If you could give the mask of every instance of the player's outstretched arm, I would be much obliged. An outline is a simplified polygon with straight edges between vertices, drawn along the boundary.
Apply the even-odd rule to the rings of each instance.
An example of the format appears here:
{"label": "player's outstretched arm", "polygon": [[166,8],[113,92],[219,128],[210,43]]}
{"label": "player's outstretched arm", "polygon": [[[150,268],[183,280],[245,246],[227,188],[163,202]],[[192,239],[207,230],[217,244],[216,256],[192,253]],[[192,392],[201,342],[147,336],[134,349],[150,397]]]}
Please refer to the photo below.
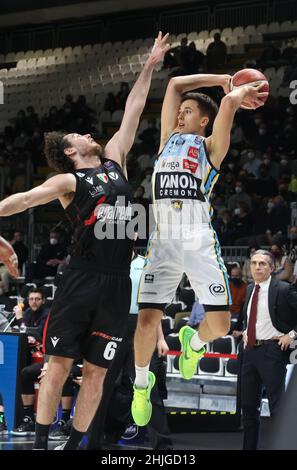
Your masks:
{"label": "player's outstretched arm", "polygon": [[69,173],[65,174],[57,175],[49,179],[41,185],[26,192],[18,193],[5,199],[0,202],[0,216],[8,216],[25,211],[26,209],[48,203],[65,195],[74,192],[76,187],[76,180],[74,175]]}
{"label": "player's outstretched arm", "polygon": [[246,85],[236,89],[229,93],[222,99],[218,113],[214,122],[212,135],[206,138],[205,142],[209,153],[211,162],[215,168],[219,169],[221,164],[225,157],[228,151],[230,143],[230,135],[234,117],[237,110],[241,105],[243,101],[249,100],[249,103],[256,108],[264,104],[260,99],[269,95],[265,92],[261,92],[262,84],[256,87],[250,85]]}
{"label": "player's outstretched arm", "polygon": [[206,87],[221,86],[224,90],[225,93],[229,93],[230,87],[231,76],[226,74],[221,75],[211,74],[193,74],[193,75],[174,77],[169,81],[163,103],[161,115],[161,130],[160,151],[161,151],[165,143],[176,127],[177,125],[177,117],[183,93],[199,88]]}
{"label": "player's outstretched arm", "polygon": [[155,66],[158,62],[162,61],[165,53],[170,46],[167,44],[168,34],[163,37],[160,31],[158,36],[155,40],[155,43],[151,53],[146,62],[143,69],[129,94],[126,103],[123,119],[119,130],[108,143],[105,148],[105,153],[106,157],[115,160],[124,167],[126,155],[127,155],[133,144],[138,126],[140,117],[143,111],[146,101],[151,83],[152,74]]}

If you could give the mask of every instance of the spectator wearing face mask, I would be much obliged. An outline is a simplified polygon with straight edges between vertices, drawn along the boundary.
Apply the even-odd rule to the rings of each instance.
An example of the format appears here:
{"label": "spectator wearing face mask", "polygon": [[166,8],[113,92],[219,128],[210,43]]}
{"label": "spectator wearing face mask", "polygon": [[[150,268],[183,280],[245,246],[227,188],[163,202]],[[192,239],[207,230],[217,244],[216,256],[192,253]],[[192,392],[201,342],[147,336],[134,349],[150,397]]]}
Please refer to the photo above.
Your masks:
{"label": "spectator wearing face mask", "polygon": [[255,183],[255,190],[256,194],[262,197],[273,197],[277,195],[278,191],[278,189],[276,181],[270,175],[269,177],[268,169],[266,165],[262,164],[259,168],[259,177]]}
{"label": "spectator wearing face mask", "polygon": [[243,166],[243,169],[246,170],[248,174],[253,176],[254,177],[258,177],[259,172],[259,168],[262,162],[259,158],[257,158],[254,150],[248,150],[247,155],[247,159]]}
{"label": "spectator wearing face mask", "polygon": [[290,178],[292,174],[292,172],[289,158],[287,155],[283,154],[281,154],[280,157],[280,166],[279,171],[278,178],[282,178],[288,175]]}
{"label": "spectator wearing face mask", "polygon": [[35,263],[29,264],[26,271],[26,282],[30,282],[34,279],[42,279],[48,276],[55,276],[57,272],[59,266],[65,263],[65,259],[67,254],[66,247],[61,241],[61,236],[59,232],[53,230],[50,233],[49,240],[47,244],[43,245]]}
{"label": "spectator wearing face mask", "polygon": [[270,154],[265,152],[262,156],[262,165],[266,165],[264,166],[266,167],[268,172],[268,176],[274,178],[276,181],[278,178],[280,166],[280,164],[279,163],[272,160]]}
{"label": "spectator wearing face mask", "polygon": [[234,208],[234,213],[233,222],[235,226],[235,246],[238,246],[247,244],[247,237],[253,234],[253,222],[252,217],[247,204],[243,202],[241,202],[238,207]]}
{"label": "spectator wearing face mask", "polygon": [[234,211],[236,207],[238,207],[241,202],[245,203],[248,207],[248,209],[251,209],[252,205],[252,201],[250,196],[244,191],[244,187],[242,181],[236,181],[234,191],[235,189],[235,194],[232,195],[229,199],[228,204],[228,208],[230,211]]}
{"label": "spectator wearing face mask", "polygon": [[293,272],[293,266],[288,256],[284,252],[282,246],[275,244],[271,246],[270,252],[274,256],[275,262],[275,269],[272,275],[279,280],[289,282],[292,280]]}
{"label": "spectator wearing face mask", "polygon": [[232,215],[231,211],[227,210],[224,210],[221,215],[222,216],[218,218],[212,223],[219,239],[221,245],[225,245],[228,246],[233,245],[235,229],[234,224],[232,220]]}

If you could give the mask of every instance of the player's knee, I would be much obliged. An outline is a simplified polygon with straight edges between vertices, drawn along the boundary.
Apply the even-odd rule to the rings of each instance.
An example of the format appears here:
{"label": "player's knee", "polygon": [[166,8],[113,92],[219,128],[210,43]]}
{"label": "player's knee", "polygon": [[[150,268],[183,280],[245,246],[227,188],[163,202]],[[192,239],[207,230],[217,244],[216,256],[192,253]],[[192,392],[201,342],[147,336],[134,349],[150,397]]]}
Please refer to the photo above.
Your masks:
{"label": "player's knee", "polygon": [[154,329],[158,326],[162,317],[161,313],[149,310],[145,311],[142,311],[138,318],[138,324],[137,326],[139,330],[143,330]]}
{"label": "player's knee", "polygon": [[83,375],[83,383],[87,381],[88,387],[88,389],[93,390],[97,393],[97,391],[99,392],[98,386],[102,383],[103,383],[107,370],[107,369],[88,363],[88,365],[87,366],[84,362]]}

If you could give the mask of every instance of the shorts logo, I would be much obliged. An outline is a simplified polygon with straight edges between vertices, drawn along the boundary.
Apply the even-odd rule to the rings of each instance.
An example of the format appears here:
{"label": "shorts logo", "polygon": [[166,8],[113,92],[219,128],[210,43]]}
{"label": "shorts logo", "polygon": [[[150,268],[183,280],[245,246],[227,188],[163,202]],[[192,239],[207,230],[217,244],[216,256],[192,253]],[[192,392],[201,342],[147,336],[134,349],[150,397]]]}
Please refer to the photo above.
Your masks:
{"label": "shorts logo", "polygon": [[195,163],[189,160],[185,160],[184,158],[183,163],[183,169],[190,170],[193,175],[196,171],[198,167],[198,163]]}
{"label": "shorts logo", "polygon": [[109,172],[109,177],[113,180],[117,180],[119,177],[117,173],[113,172]]}
{"label": "shorts logo", "polygon": [[60,338],[55,337],[51,338],[53,337],[50,338],[54,348],[55,348],[60,339]]}
{"label": "shorts logo", "polygon": [[81,178],[85,176],[85,174],[80,172],[75,173],[78,175],[76,176],[79,176]]}
{"label": "shorts logo", "polygon": [[175,200],[171,201],[171,203],[174,209],[178,211],[181,211],[182,210],[183,202],[183,201],[178,200]]}
{"label": "shorts logo", "polygon": [[144,279],[144,283],[153,283],[154,281],[154,275],[148,274],[146,274]]}
{"label": "shorts logo", "polygon": [[209,287],[210,293],[215,296],[224,295],[226,291],[225,287],[221,284],[211,284]]}
{"label": "shorts logo", "polygon": [[100,180],[106,184],[108,183],[108,176],[106,174],[102,173],[103,174],[97,174],[97,176]]}
{"label": "shorts logo", "polygon": [[122,338],[114,337],[111,336],[105,333],[98,331],[93,331],[91,334],[91,336],[95,336],[100,337],[106,340],[111,341],[122,342]]}
{"label": "shorts logo", "polygon": [[188,151],[188,154],[187,155],[192,158],[197,159],[198,159],[199,156],[199,152],[198,148],[194,147],[190,147]]}

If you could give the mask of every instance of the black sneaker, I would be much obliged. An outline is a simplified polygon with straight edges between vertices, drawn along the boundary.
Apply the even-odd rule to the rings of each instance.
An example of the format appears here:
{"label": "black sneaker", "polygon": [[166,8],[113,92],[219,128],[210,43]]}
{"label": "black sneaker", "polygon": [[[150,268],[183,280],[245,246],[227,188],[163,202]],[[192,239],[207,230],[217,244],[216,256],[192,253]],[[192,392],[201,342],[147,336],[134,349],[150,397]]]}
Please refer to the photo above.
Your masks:
{"label": "black sneaker", "polygon": [[35,423],[30,417],[26,416],[25,416],[22,423],[16,428],[11,431],[11,434],[17,436],[31,436],[35,435]]}
{"label": "black sneaker", "polygon": [[49,440],[62,441],[68,440],[70,436],[71,427],[66,424],[63,420],[60,420],[58,423],[58,427],[49,434]]}
{"label": "black sneaker", "polygon": [[5,422],[1,422],[0,425],[0,436],[3,436],[8,434],[7,426]]}

